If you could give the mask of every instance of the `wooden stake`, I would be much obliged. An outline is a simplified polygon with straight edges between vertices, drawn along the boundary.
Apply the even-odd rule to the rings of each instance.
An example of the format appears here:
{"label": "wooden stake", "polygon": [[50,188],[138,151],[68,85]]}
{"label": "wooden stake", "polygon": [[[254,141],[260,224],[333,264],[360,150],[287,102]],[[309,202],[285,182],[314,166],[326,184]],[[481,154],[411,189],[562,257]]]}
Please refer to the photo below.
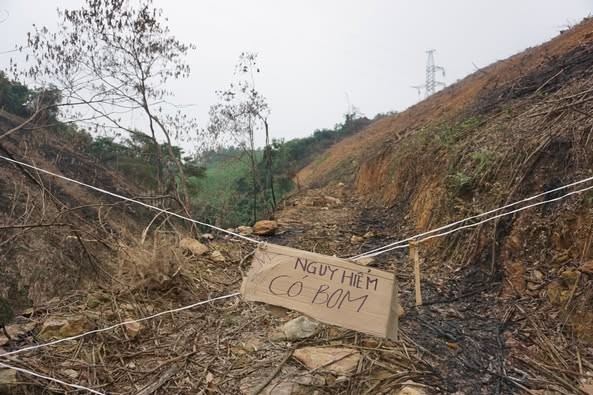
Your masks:
{"label": "wooden stake", "polygon": [[422,304],[421,286],[420,273],[420,263],[417,243],[414,241],[409,241],[409,254],[410,258],[414,263],[415,287],[415,292],[416,306],[421,306]]}
{"label": "wooden stake", "polygon": [[398,341],[399,323],[399,288],[397,278],[395,272],[394,274],[391,299],[390,305],[390,309],[389,318],[386,331],[386,337],[394,341]]}

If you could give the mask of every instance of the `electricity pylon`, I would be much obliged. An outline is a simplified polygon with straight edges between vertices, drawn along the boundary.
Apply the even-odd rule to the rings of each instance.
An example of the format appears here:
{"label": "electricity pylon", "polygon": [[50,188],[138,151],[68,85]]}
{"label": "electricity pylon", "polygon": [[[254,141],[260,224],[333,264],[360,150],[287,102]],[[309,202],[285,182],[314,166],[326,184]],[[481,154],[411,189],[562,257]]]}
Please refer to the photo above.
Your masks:
{"label": "electricity pylon", "polygon": [[441,72],[443,77],[445,77],[445,70],[443,67],[435,65],[434,58],[434,53],[436,50],[432,49],[427,51],[428,57],[426,67],[426,79],[425,84],[417,86],[413,86],[413,88],[417,89],[420,95],[423,89],[425,92],[425,98],[428,97],[436,92],[436,86],[445,86],[445,83],[437,80],[436,77],[436,72],[439,71]]}

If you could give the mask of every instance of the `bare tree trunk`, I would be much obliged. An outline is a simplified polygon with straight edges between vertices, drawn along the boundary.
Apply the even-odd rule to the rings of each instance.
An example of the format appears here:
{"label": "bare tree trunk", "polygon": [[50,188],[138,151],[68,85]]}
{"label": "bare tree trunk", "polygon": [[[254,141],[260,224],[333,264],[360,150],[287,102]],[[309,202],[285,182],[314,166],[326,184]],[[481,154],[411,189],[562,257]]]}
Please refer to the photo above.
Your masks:
{"label": "bare tree trunk", "polygon": [[[154,115],[152,113],[148,104],[148,99],[146,95],[145,79],[146,79],[142,65],[136,55],[135,58],[142,74],[141,77],[141,83],[142,105],[149,119],[149,121],[152,137],[156,144],[157,152],[159,159],[163,165],[165,164],[161,149],[156,139],[153,122],[156,122],[164,134],[167,141],[167,148],[169,155],[174,162],[178,170],[182,185],[182,188],[184,196],[184,210],[188,216],[191,216],[191,202],[187,185],[187,181],[183,169],[183,167],[178,158],[176,157],[172,148],[172,143],[167,129],[161,121]],[[175,186],[175,194],[178,195],[177,184],[174,176],[171,171],[167,168],[170,177]],[[192,223],[191,230],[197,233],[197,229],[196,225]]]}
{"label": "bare tree trunk", "polygon": [[[151,131],[151,139],[154,145],[155,150],[157,155],[157,188],[159,194],[167,194],[163,186],[163,176],[162,171],[165,163],[163,155],[155,133],[153,122],[149,112],[147,104],[145,104],[145,110],[149,116],[149,127]],[[162,204],[164,207],[164,202]]]}
{"label": "bare tree trunk", "polygon": [[[257,165],[258,165],[256,152],[253,139],[253,133],[251,134],[252,142],[251,146],[252,158],[252,171],[255,177],[256,187],[259,187],[260,192],[266,212],[266,216],[268,217],[271,215],[271,211],[269,203],[266,192],[265,186],[262,182],[262,177],[260,173]],[[264,178],[264,183],[266,181]]]}
{"label": "bare tree trunk", "polygon": [[154,117],[155,120],[163,132],[166,138],[167,142],[167,148],[168,152],[175,164],[179,173],[179,176],[181,181],[183,194],[184,194],[184,202],[186,206],[186,211],[191,214],[191,199],[189,195],[189,189],[187,185],[187,179],[184,172],[182,163],[181,162],[174,153],[170,136],[166,128],[158,118]]}
{"label": "bare tree trunk", "polygon": [[[169,155],[175,164],[178,170],[182,185],[182,190],[184,195],[182,208],[190,218],[192,214],[191,205],[191,201],[187,185],[187,181],[184,173],[182,164],[176,156],[172,148],[172,143],[167,129],[163,123],[154,115],[152,113],[149,106],[144,85],[142,85],[142,105],[149,119],[149,124],[152,137],[155,143],[158,158],[162,165],[166,165],[163,156],[160,145],[156,139],[156,136],[153,123],[157,123],[165,136],[166,140],[167,150]],[[175,196],[179,194],[176,186],[177,184],[174,175],[167,166],[167,170],[175,188]],[[192,222],[191,229],[195,234],[199,233],[196,225]]]}
{"label": "bare tree trunk", "polygon": [[267,121],[268,120],[264,118],[263,120],[265,128],[266,144],[265,151],[264,151],[266,167],[267,176],[269,183],[271,193],[272,201],[272,210],[276,209],[276,200],[273,181],[272,162],[272,150],[269,141],[269,126]]}
{"label": "bare tree trunk", "polygon": [[[253,192],[253,222],[255,223],[257,220],[257,192],[256,175],[254,171],[252,169]],[[252,162],[253,164],[253,159]]]}

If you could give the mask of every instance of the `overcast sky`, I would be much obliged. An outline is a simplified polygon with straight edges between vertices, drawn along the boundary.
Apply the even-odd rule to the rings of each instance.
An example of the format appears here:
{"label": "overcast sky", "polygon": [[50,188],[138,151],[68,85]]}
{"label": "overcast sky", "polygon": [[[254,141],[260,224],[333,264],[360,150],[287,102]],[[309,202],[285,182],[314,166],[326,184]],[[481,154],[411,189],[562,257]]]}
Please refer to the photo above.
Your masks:
{"label": "overcast sky", "polygon": [[[193,111],[202,126],[206,126],[208,109],[215,100],[215,91],[225,88],[230,81],[237,58],[242,51],[258,52],[261,71],[257,82],[259,90],[268,98],[272,112],[270,123],[272,136],[290,138],[308,135],[316,129],[331,127],[342,119],[349,102],[370,117],[381,111],[403,110],[422,98],[411,85],[423,84],[425,77],[426,49],[436,49],[435,62],[446,69],[445,83],[450,84],[475,70],[473,64],[482,67],[552,38],[568,25],[576,23],[593,11],[593,0],[501,0],[497,1],[451,0],[410,1],[398,0],[304,0],[294,1],[264,0],[206,0],[192,1],[154,0],[157,6],[163,8],[172,31],[180,40],[197,44],[197,49],[187,58],[193,72],[189,79],[172,85],[178,104],[195,104]],[[0,0],[0,20],[7,18],[0,26],[0,53],[25,42],[25,35],[33,23],[54,27],[56,22],[56,7],[73,8],[83,3],[79,0]],[[0,54],[0,68],[6,68],[11,54]]]}

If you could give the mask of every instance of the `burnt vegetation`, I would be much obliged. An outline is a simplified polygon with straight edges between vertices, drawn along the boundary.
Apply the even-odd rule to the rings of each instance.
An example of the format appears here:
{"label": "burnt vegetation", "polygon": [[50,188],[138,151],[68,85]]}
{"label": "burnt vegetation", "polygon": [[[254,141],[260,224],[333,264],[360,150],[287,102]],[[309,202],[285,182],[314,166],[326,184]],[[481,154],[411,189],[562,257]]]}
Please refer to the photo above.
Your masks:
{"label": "burnt vegetation", "polygon": [[[255,87],[260,70],[255,53],[242,53],[233,80],[210,109],[210,126],[201,130],[187,113],[162,110],[172,98],[165,82],[189,75],[184,56],[194,47],[171,36],[163,14],[148,1],[139,6],[124,0],[88,0],[81,9],[61,11],[58,33],[39,27],[28,36],[33,55],[25,65],[15,65],[13,74],[35,82],[34,88],[0,73],[0,154],[179,214],[198,217],[221,227],[251,224],[261,218],[276,218],[281,229],[269,242],[345,258],[593,175],[593,20],[587,20],[548,43],[481,70],[402,113],[379,114],[371,120],[353,110],[331,129],[317,130],[309,137],[287,141],[275,139],[267,99]],[[587,394],[593,384],[593,195],[590,191],[554,201],[575,188],[541,195],[540,206],[419,244],[424,305],[414,305],[413,274],[406,248],[385,253],[365,264],[395,273],[400,285],[403,308],[398,342],[326,325],[305,339],[287,339],[276,332],[296,313],[231,298],[52,346],[46,350],[0,357],[0,361],[109,393],[225,393],[398,394],[407,386],[430,393],[503,394]],[[254,246],[215,234],[199,236],[204,229],[12,162],[0,160],[0,350],[9,351],[91,330],[236,292],[249,264]],[[360,359],[350,371],[341,374],[324,367],[309,369],[292,357],[294,349],[329,346],[348,349]],[[0,387],[15,394],[68,393],[71,388],[20,374]],[[366,302],[321,287],[314,296],[319,304]],[[313,262],[298,262],[303,272],[331,276],[334,272]],[[144,117],[144,128],[132,128],[122,115],[133,109]],[[187,153],[175,141],[205,143],[198,155]],[[368,289],[374,286],[353,274],[342,280]],[[203,241],[204,253],[181,246],[188,241]],[[263,148],[255,144],[258,133],[266,138]]]}

